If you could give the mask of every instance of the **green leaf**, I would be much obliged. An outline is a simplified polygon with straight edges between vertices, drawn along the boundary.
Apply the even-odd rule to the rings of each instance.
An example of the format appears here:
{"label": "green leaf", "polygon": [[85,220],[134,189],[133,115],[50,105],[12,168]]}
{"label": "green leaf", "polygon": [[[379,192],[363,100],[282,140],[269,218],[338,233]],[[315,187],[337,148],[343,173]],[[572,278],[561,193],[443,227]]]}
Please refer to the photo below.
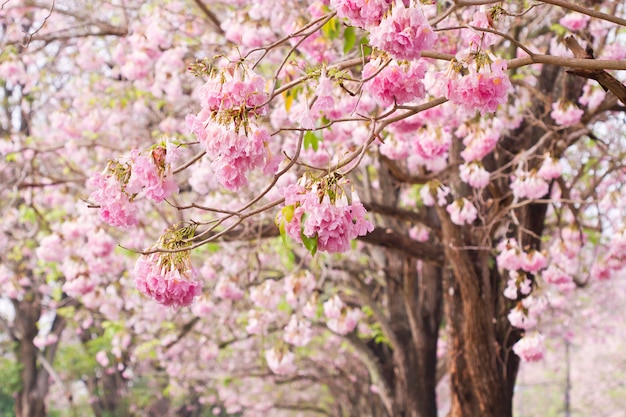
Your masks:
{"label": "green leaf", "polygon": [[319,148],[319,142],[321,138],[315,132],[311,131],[307,131],[304,136],[304,140],[303,141],[305,150],[306,149],[311,148],[316,152]]}
{"label": "green leaf", "polygon": [[321,28],[323,35],[332,40],[336,39],[339,34],[339,31],[340,27],[338,19],[335,17],[330,20]]}
{"label": "green leaf", "polygon": [[346,54],[352,50],[356,43],[356,32],[354,27],[350,26],[348,26],[344,31],[344,45],[343,50],[344,54]]}
{"label": "green leaf", "polygon": [[283,218],[284,218],[286,222],[291,222],[293,218],[295,210],[295,209],[294,205],[289,205],[284,207],[283,206],[282,212]]}
{"label": "green leaf", "polygon": [[305,247],[313,256],[316,254],[318,247],[318,240],[317,233],[314,237],[310,237],[306,236],[302,231],[301,234],[301,238],[303,243]]}

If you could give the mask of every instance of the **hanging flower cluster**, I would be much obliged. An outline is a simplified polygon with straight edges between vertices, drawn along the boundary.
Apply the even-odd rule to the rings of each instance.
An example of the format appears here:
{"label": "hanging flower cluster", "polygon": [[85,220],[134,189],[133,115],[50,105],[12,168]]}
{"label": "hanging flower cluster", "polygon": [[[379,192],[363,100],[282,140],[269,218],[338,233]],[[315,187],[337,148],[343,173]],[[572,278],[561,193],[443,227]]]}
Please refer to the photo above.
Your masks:
{"label": "hanging flower cluster", "polygon": [[444,94],[453,103],[470,112],[478,111],[483,115],[489,112],[495,112],[500,104],[506,103],[508,91],[512,85],[506,72],[507,66],[505,61],[483,51],[467,52],[452,62],[445,81]]}
{"label": "hanging flower cluster", "polygon": [[394,103],[402,104],[416,100],[424,97],[425,93],[425,89],[423,81],[426,71],[426,67],[423,61],[399,64],[395,61],[391,61],[388,65],[381,69],[383,63],[381,58],[369,62],[364,66],[362,75],[364,79],[372,78],[364,84],[364,89],[380,102],[384,106],[388,106]]}
{"label": "hanging flower cluster", "polygon": [[87,183],[88,187],[94,189],[88,198],[99,205],[101,219],[110,225],[121,228],[126,228],[137,224],[136,211],[132,206],[132,202],[144,196],[156,202],[161,202],[179,190],[178,186],[172,177],[171,164],[176,158],[175,148],[168,143],[163,143],[153,147],[148,154],[142,154],[136,149],[130,152],[130,156],[119,161],[111,161],[103,172],[97,172],[91,175]]}
{"label": "hanging flower cluster", "polygon": [[191,263],[190,251],[183,248],[190,246],[189,240],[194,236],[197,225],[193,224],[179,229],[169,229],[159,240],[156,249],[174,250],[177,252],[157,252],[141,256],[135,264],[134,272],[136,288],[144,294],[152,298],[160,304],[168,306],[178,307],[190,305],[194,298],[202,293],[202,284],[198,277],[198,273]]}
{"label": "hanging flower cluster", "polygon": [[188,115],[186,121],[189,128],[205,147],[218,182],[231,191],[235,191],[247,184],[246,172],[263,167],[270,170],[278,166],[272,160],[267,147],[270,137],[266,129],[257,125],[255,119],[266,114],[268,95],[263,91],[265,82],[263,78],[252,71],[243,63],[238,63],[220,70],[213,69],[205,71],[209,78],[200,91],[202,109],[197,115]]}
{"label": "hanging flower cluster", "polygon": [[373,230],[373,225],[365,219],[366,211],[355,192],[349,196],[344,189],[350,184],[346,179],[338,174],[333,173],[319,179],[313,178],[305,174],[297,183],[284,188],[285,206],[278,216],[277,221],[282,235],[287,235],[297,241],[301,241],[313,255],[318,250],[325,252],[334,253],[345,252],[350,249],[350,241]]}

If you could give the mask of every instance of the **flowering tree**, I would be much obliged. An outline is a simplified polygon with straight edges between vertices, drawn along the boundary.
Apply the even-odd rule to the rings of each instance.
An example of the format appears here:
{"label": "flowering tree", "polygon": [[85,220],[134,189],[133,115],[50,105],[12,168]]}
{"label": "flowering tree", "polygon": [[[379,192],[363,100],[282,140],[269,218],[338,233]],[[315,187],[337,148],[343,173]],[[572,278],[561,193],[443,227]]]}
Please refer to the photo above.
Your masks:
{"label": "flowering tree", "polygon": [[[0,282],[13,310],[3,321],[23,365],[15,409],[19,416],[43,415],[51,375],[60,387],[81,378],[90,394],[93,413],[201,415],[203,409],[255,415],[323,414],[437,416],[436,384],[445,371],[450,377],[451,415],[510,416],[519,360],[541,360],[544,340],[539,319],[546,308],[557,308],[577,286],[609,278],[623,267],[622,175],[624,87],[619,70],[626,70],[623,42],[624,6],[613,2],[540,1],[533,3],[485,1],[422,2],[412,1],[172,1],[163,3],[71,2],[62,5],[10,0],[2,4],[0,70],[3,102],[1,124],[3,234]],[[60,339],[82,347],[97,359],[88,372],[65,372],[55,361]],[[167,394],[136,402],[139,387]]]}

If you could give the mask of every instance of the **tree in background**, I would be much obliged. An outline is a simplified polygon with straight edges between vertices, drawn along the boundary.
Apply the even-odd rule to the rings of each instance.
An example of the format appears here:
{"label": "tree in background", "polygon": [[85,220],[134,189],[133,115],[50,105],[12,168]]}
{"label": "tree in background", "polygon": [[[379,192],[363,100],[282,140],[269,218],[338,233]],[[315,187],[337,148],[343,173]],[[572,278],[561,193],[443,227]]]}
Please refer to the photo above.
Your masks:
{"label": "tree in background", "polygon": [[534,2],[301,1],[164,2],[163,3],[69,2],[64,4],[10,1],[2,4],[2,143],[2,288],[15,313],[2,316],[21,368],[16,403],[17,416],[42,415],[51,379],[66,395],[66,406],[75,410],[72,382],[82,381],[94,415],[205,415],[209,413],[436,416],[438,407],[435,389],[444,371],[450,377],[451,416],[509,416],[520,358],[529,362],[543,357],[542,313],[566,305],[572,291],[595,280],[606,280],[623,267],[622,182],[622,123],[626,93],[618,71],[626,69],[622,43],[624,6],[616,3],[549,1]]}

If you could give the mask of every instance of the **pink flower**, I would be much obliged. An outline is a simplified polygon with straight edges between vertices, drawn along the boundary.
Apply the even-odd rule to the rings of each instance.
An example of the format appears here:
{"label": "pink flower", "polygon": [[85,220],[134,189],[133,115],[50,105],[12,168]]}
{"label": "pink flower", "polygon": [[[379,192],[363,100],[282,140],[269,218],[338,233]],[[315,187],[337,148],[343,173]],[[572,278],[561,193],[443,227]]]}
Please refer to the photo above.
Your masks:
{"label": "pink flower", "polygon": [[471,224],[476,219],[477,215],[477,210],[471,202],[465,198],[461,198],[456,200],[452,203],[446,207],[446,211],[450,214],[450,218],[453,223],[461,226],[465,224]]}
{"label": "pink flower", "polygon": [[479,66],[477,62],[471,62],[467,68],[468,74],[463,76],[452,65],[445,86],[445,96],[452,102],[460,106],[467,111],[472,112],[478,110],[482,114],[490,112],[495,112],[500,104],[506,103],[508,91],[511,85],[508,75],[504,72],[506,69],[506,61],[496,58],[489,57],[490,64],[486,63]]}
{"label": "pink flower", "polygon": [[304,237],[317,240],[317,250],[333,253],[344,252],[350,250],[350,241],[364,235],[373,230],[374,226],[365,219],[366,210],[355,195],[351,204],[343,193],[342,185],[343,181],[333,184],[326,184],[327,189],[318,189],[319,183],[308,183],[305,187],[295,184],[286,187],[284,191],[286,208],[293,207],[291,218],[282,218],[287,234],[296,241],[302,241]]}
{"label": "pink flower", "polygon": [[489,183],[490,179],[490,175],[488,171],[486,171],[480,163],[472,162],[474,163],[467,163],[460,166],[459,169],[460,178],[471,186],[478,189],[482,189],[486,187]]}
{"label": "pink flower", "polygon": [[539,199],[545,196],[549,190],[549,184],[535,173],[529,173],[522,171],[518,171],[515,178],[511,184],[511,189],[515,197],[519,199],[527,198],[530,199]]}
{"label": "pink flower", "polygon": [[522,255],[522,269],[528,272],[532,273],[536,273],[547,266],[547,259],[539,251],[533,250]]}
{"label": "pink flower", "polygon": [[571,126],[576,124],[580,122],[581,118],[584,113],[584,110],[578,108],[578,106],[570,102],[563,103],[559,101],[552,104],[552,111],[550,115],[555,121],[558,125],[565,127]]}
{"label": "pink flower", "polygon": [[437,37],[422,11],[418,1],[414,7],[406,8],[402,2],[397,2],[394,6],[390,15],[385,16],[379,25],[375,26],[370,29],[370,44],[379,49],[386,52],[395,59],[402,60],[411,60],[418,59],[421,55],[421,51],[430,48],[434,43]]}
{"label": "pink flower", "polygon": [[514,238],[504,240],[498,244],[497,248],[500,252],[496,258],[496,261],[499,268],[511,271],[522,269],[523,261],[521,257],[522,252]]}
{"label": "pink flower", "polygon": [[293,373],[297,369],[294,363],[295,357],[294,353],[290,351],[285,349],[280,349],[275,347],[271,349],[268,349],[265,353],[265,357],[268,365],[271,371],[277,375],[281,375]]}
{"label": "pink flower", "polygon": [[100,206],[100,215],[101,219],[110,225],[121,228],[126,228],[138,224],[138,220],[136,217],[136,211],[133,207],[128,195],[122,191],[122,187],[113,174],[109,173],[105,175],[101,173],[94,173],[87,182],[87,186],[95,190],[90,194],[89,199]]}
{"label": "pink flower", "polygon": [[219,298],[225,299],[232,300],[236,301],[242,298],[244,293],[237,285],[236,283],[229,279],[223,276],[218,282],[215,288],[215,296]]}
{"label": "pink flower", "polygon": [[560,163],[558,159],[552,157],[548,154],[546,154],[542,165],[537,173],[541,178],[547,181],[560,177],[562,174],[562,168]]}
{"label": "pink flower", "polygon": [[425,88],[422,81],[425,75],[425,64],[422,62],[412,62],[406,65],[399,65],[395,60],[380,70],[383,61],[380,58],[369,62],[364,66],[362,75],[364,79],[372,77],[369,81],[365,82],[364,89],[380,102],[384,106],[388,106],[394,103],[403,104],[424,97],[425,93]]}
{"label": "pink flower", "polygon": [[337,12],[337,16],[341,18],[345,18],[349,19],[351,25],[365,28],[379,24],[383,16],[390,7],[391,0],[330,0],[330,4]]}
{"label": "pink flower", "polygon": [[500,138],[503,127],[499,119],[493,119],[490,127],[482,122],[478,125],[471,126],[463,125],[456,130],[455,135],[460,138],[462,137],[465,148],[460,154],[466,162],[479,161],[495,149],[495,147]]}
{"label": "pink flower", "polygon": [[188,252],[172,253],[155,253],[148,255],[143,255],[137,260],[134,270],[136,288],[144,294],[152,298],[160,304],[168,306],[178,307],[190,305],[194,298],[202,293],[202,283],[198,280],[197,271],[191,265]]}
{"label": "pink flower", "polygon": [[307,345],[310,341],[312,337],[312,331],[311,326],[309,321],[303,320],[299,320],[296,315],[292,315],[288,325],[285,327],[284,332],[283,339],[288,343],[299,347]]}
{"label": "pink flower", "polygon": [[159,146],[152,150],[150,155],[140,155],[136,149],[131,152],[131,174],[124,191],[130,195],[141,193],[156,202],[161,202],[173,194],[178,191],[178,186],[171,176],[170,165],[166,163],[166,156],[167,152],[165,147]]}
{"label": "pink flower", "polygon": [[572,31],[578,31],[584,29],[587,25],[590,19],[590,16],[575,12],[571,12],[566,15],[559,20],[559,23],[566,28]]}
{"label": "pink flower", "polygon": [[328,319],[327,324],[328,328],[334,332],[341,335],[345,335],[351,332],[355,329],[363,315],[360,310],[349,308],[345,308],[339,317]]}
{"label": "pink flower", "polygon": [[526,335],[513,346],[514,353],[520,357],[525,362],[532,362],[540,360],[543,358],[545,349],[544,344],[544,336],[539,333],[535,333],[531,335]]}
{"label": "pink flower", "polygon": [[332,297],[323,304],[324,314],[329,319],[336,319],[341,317],[342,312],[345,307],[345,305],[341,299],[338,295],[335,295]]}

